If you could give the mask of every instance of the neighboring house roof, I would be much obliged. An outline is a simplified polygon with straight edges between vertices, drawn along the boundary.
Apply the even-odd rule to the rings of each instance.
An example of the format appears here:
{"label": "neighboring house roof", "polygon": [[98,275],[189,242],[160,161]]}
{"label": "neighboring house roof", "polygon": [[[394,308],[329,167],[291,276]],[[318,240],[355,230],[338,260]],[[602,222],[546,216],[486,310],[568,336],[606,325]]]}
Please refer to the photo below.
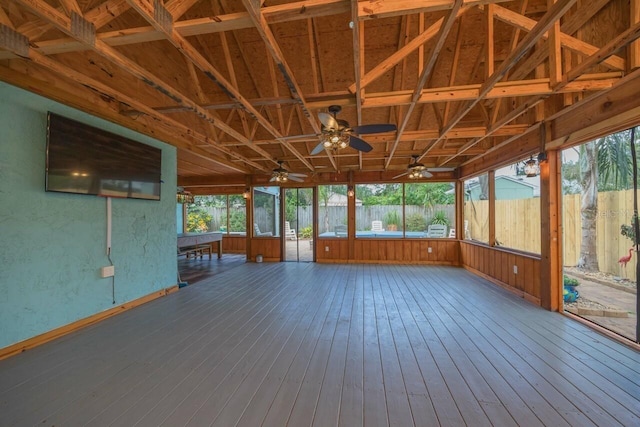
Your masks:
{"label": "neighboring house roof", "polygon": [[[346,195],[332,193],[329,197],[328,199],[327,206],[347,206],[348,203],[348,199]],[[355,202],[356,206],[362,206],[362,202],[360,199],[356,199]]]}
{"label": "neighboring house roof", "polygon": [[[517,191],[517,187],[520,186],[524,189],[527,189],[532,192],[533,197],[540,197],[540,180],[539,176],[532,177],[528,177],[520,175],[513,176],[505,175],[500,175],[496,177],[496,193],[500,192],[498,187],[504,187],[505,184],[511,186],[511,189]],[[480,187],[479,179],[475,178],[466,182],[465,188],[465,192],[473,192]],[[495,196],[499,199],[504,198],[511,198],[509,197],[500,197],[500,193]],[[451,190],[446,193],[454,192]]]}

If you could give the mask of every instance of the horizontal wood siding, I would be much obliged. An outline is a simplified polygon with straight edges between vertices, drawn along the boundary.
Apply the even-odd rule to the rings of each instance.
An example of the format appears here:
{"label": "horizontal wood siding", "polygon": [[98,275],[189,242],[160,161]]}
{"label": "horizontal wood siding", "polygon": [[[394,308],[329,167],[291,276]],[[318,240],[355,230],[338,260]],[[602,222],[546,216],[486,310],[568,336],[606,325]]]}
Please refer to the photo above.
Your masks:
{"label": "horizontal wood siding", "polygon": [[[540,304],[540,266],[540,258],[533,255],[523,254],[463,241],[459,243],[462,266],[481,275],[537,304]],[[517,274],[513,272],[515,265],[517,269]]]}
{"label": "horizontal wood siding", "polygon": [[[457,240],[441,239],[422,239],[418,240],[400,239],[356,239],[354,243],[354,259],[347,261],[364,262],[407,263],[424,264],[459,265],[459,243]],[[432,249],[429,254],[429,247]]]}
{"label": "horizontal wood siding", "polygon": [[246,240],[247,240],[246,236],[228,236],[224,235],[223,238],[223,253],[242,253],[242,254],[246,253]]}
{"label": "horizontal wood siding", "polygon": [[251,248],[250,261],[256,261],[256,255],[261,254],[263,257],[263,261],[277,262],[281,260],[281,253],[280,238],[254,238],[251,242]]}
{"label": "horizontal wood siding", "polygon": [[343,238],[341,239],[324,239],[318,240],[318,245],[316,249],[316,260],[319,262],[344,262],[348,260],[349,256],[348,240]]}

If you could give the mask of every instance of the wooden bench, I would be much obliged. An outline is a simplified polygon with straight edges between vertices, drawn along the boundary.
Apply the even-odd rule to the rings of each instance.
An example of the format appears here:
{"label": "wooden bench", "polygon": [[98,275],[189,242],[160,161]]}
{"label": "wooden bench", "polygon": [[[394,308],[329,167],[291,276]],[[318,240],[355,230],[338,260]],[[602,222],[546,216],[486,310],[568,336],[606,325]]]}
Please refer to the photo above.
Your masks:
{"label": "wooden bench", "polygon": [[178,252],[177,253],[178,257],[183,255],[187,258],[191,258],[191,257],[195,258],[199,257],[202,258],[204,254],[208,254],[210,260],[211,258],[211,245],[207,244],[200,245],[190,246],[178,248]]}

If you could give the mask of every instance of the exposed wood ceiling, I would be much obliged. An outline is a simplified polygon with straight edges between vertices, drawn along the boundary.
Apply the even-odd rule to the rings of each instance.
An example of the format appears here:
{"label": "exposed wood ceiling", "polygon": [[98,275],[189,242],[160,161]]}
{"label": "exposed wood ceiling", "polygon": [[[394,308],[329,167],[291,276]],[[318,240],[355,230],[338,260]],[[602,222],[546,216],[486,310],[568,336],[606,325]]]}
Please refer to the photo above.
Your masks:
{"label": "exposed wood ceiling", "polygon": [[[178,174],[180,181],[228,182],[230,177],[267,176],[280,159],[290,171],[311,174],[341,171],[396,173],[405,169],[415,154],[427,166],[459,167],[531,130],[533,126],[595,92],[606,91],[637,66],[638,0],[557,0],[362,0],[265,0],[0,0],[0,78],[156,137],[178,147]],[[311,156],[310,151],[319,143],[320,123],[316,115],[334,104],[343,107],[339,117],[353,125],[395,123],[397,132],[361,136],[374,147],[368,154],[350,148]]]}

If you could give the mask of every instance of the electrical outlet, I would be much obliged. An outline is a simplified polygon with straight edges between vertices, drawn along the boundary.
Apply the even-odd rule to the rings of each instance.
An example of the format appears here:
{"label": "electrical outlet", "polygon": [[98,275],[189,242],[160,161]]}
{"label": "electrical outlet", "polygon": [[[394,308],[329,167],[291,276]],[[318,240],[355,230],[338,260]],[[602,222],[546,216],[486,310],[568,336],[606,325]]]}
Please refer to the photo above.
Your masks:
{"label": "electrical outlet", "polygon": [[518,269],[517,265],[513,265],[513,273],[517,275],[518,273]]}
{"label": "electrical outlet", "polygon": [[101,272],[100,273],[102,278],[104,278],[111,277],[115,275],[115,270],[114,266],[107,266],[101,268]]}
{"label": "electrical outlet", "polygon": [[432,247],[428,247],[428,253],[432,253]]}
{"label": "electrical outlet", "polygon": [[329,252],[329,246],[325,246],[325,252]]}

